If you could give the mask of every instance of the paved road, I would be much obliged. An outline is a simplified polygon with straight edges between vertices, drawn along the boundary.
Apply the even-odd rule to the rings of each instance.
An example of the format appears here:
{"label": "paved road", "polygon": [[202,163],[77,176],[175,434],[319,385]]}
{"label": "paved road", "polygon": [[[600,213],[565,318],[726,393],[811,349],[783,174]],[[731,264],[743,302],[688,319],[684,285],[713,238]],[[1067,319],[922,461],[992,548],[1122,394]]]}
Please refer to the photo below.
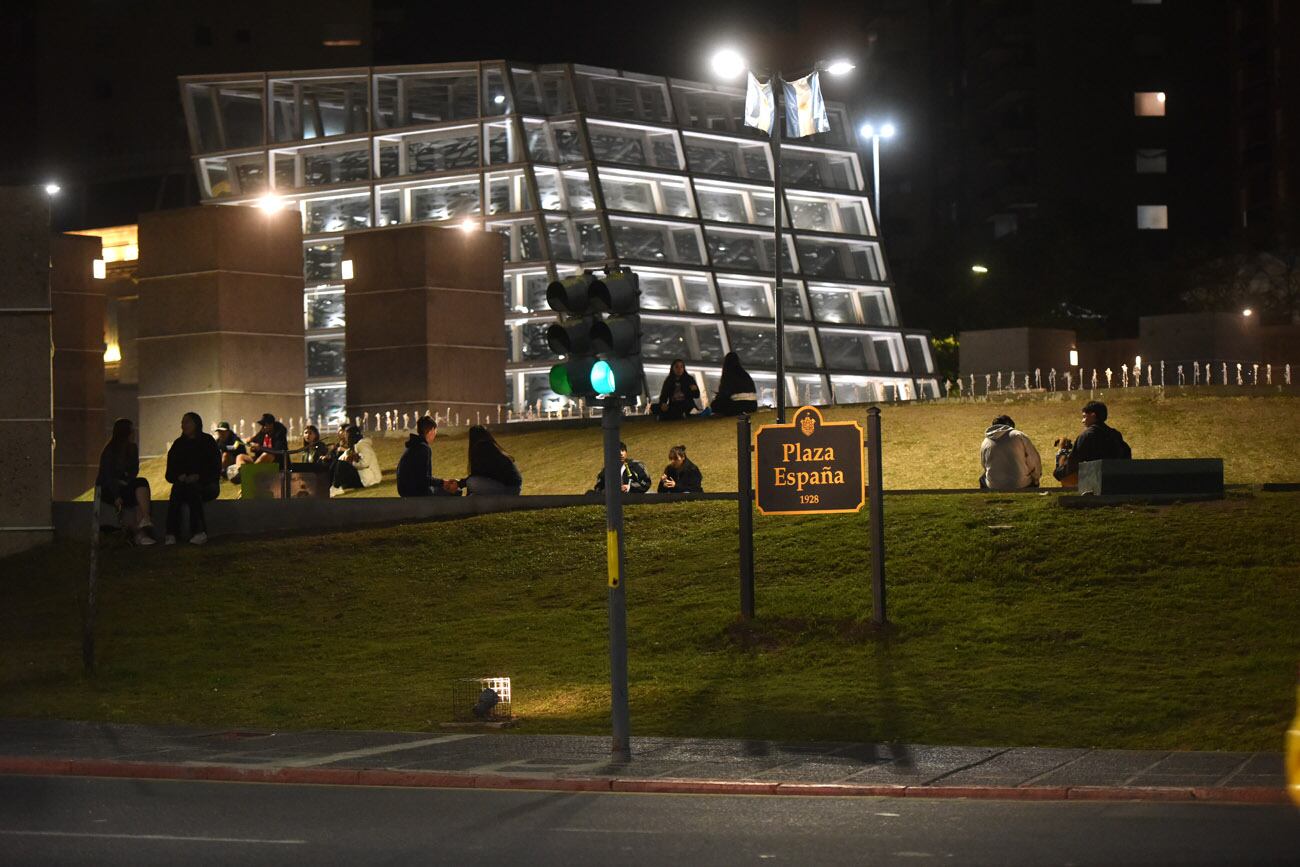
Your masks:
{"label": "paved road", "polygon": [[964,801],[920,799],[708,796],[415,789],[117,780],[67,777],[0,776],[0,864],[361,864],[365,863],[694,864],[788,863],[953,864],[1296,864],[1300,856],[1300,813],[1289,807],[1200,804]]}

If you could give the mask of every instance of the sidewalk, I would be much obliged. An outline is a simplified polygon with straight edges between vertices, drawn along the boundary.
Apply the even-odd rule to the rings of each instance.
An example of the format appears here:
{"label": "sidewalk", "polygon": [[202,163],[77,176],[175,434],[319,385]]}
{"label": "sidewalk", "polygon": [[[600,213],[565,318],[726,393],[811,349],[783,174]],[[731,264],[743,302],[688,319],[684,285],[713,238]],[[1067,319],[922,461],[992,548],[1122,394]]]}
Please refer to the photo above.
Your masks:
{"label": "sidewalk", "polygon": [[634,737],[631,762],[612,762],[606,737],[457,732],[249,731],[0,719],[0,774],[70,775],[295,783],[646,792],[963,797],[1010,799],[1175,800],[1287,803],[1281,753],[1224,753],[1035,748],[947,747],[897,744],[815,743]]}

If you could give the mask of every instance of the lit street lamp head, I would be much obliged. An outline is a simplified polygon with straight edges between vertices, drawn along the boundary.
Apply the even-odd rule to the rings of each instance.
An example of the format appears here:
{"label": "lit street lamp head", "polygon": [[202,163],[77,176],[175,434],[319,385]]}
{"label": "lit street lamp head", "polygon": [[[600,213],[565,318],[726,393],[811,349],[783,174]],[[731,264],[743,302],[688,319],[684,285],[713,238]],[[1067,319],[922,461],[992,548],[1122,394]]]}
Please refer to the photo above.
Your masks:
{"label": "lit street lamp head", "polygon": [[724,79],[733,79],[744,73],[747,68],[745,60],[735,49],[726,48],[718,51],[712,57],[712,66],[716,75]]}
{"label": "lit street lamp head", "polygon": [[44,185],[44,192],[51,197],[58,195],[62,189],[59,184],[53,182],[49,182]]}
{"label": "lit street lamp head", "polygon": [[864,138],[870,139],[875,137],[876,133],[874,126],[870,123],[864,123],[860,128],[860,135]]}
{"label": "lit street lamp head", "polygon": [[880,134],[882,138],[892,138],[896,133],[896,126],[892,123],[885,123],[880,130]]}
{"label": "lit street lamp head", "polygon": [[971,271],[976,274],[987,274],[989,269],[985,266],[981,264],[976,264],[971,266]]}
{"label": "lit street lamp head", "polygon": [[836,76],[844,75],[855,69],[855,65],[846,59],[838,59],[825,65],[825,71],[831,75]]}
{"label": "lit street lamp head", "polygon": [[282,197],[269,193],[260,197],[257,201],[257,207],[267,212],[271,212],[284,209],[285,205],[285,201]]}

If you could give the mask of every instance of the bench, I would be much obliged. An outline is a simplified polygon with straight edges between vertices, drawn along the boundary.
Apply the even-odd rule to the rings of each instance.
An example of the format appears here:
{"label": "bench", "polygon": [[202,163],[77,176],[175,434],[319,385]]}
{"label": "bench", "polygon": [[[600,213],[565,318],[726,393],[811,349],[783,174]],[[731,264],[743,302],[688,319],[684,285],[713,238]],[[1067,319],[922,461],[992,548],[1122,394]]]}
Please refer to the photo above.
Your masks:
{"label": "bench", "polygon": [[1222,497],[1224,492],[1223,460],[1216,458],[1196,458],[1198,459],[1100,460],[1079,463],[1078,494],[1102,496],[1163,497],[1177,496]]}

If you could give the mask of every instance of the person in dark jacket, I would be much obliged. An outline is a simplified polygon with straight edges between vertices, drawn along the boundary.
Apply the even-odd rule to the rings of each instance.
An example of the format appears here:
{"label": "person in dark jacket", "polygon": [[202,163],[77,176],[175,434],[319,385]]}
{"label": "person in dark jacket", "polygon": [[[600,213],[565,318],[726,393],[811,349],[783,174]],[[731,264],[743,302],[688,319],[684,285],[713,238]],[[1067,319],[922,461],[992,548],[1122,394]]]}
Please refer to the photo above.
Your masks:
{"label": "person in dark jacket", "polygon": [[679,420],[687,417],[695,410],[695,403],[700,397],[700,391],[695,379],[686,369],[684,359],[675,359],[672,363],[670,371],[663,384],[658,402],[653,408],[660,421]]}
{"label": "person in dark jacket", "polygon": [[250,453],[237,459],[237,463],[241,464],[247,462],[265,463],[274,462],[282,467],[288,458],[285,454],[288,450],[288,435],[286,427],[270,413],[265,413],[259,420],[260,430],[246,442]]}
{"label": "person in dark jacket", "polygon": [[465,487],[469,495],[486,495],[490,494],[519,496],[522,484],[522,477],[512,457],[502,449],[490,432],[480,424],[470,427],[468,434],[468,477],[460,483]]}
{"label": "person in dark jacket", "polygon": [[682,494],[687,493],[699,493],[703,491],[701,470],[686,456],[686,447],[682,445],[671,446],[668,457],[669,463],[665,468],[658,485],[657,492],[662,493]]}
{"label": "person in dark jacket", "polygon": [[715,415],[731,416],[747,413],[751,414],[757,411],[757,394],[755,384],[749,373],[744,369],[736,352],[731,351],[724,358],[718,390],[710,406]]}
{"label": "person in dark jacket", "polygon": [[1074,446],[1066,457],[1059,461],[1053,475],[1059,480],[1078,474],[1079,463],[1103,459],[1132,459],[1132,451],[1120,432],[1106,424],[1108,413],[1106,405],[1099,401],[1090,401],[1082,407],[1083,432],[1075,439]]}
{"label": "person in dark jacket", "polygon": [[[151,492],[149,482],[139,475],[139,457],[132,420],[120,417],[114,423],[110,440],[104,447],[101,453],[96,484],[99,488],[101,502],[114,507],[121,525],[133,533],[136,544],[146,546],[155,544],[156,540],[152,534],[151,507]],[[132,511],[135,516],[133,520],[127,513]]]}
{"label": "person in dark jacket", "polygon": [[[649,490],[651,481],[643,462],[629,459],[626,444],[619,442],[621,467],[620,478],[622,491],[626,493],[644,493]],[[605,487],[604,468],[598,474],[594,491],[603,491]]]}
{"label": "person in dark jacket", "polygon": [[181,507],[188,507],[190,514],[191,544],[201,545],[207,541],[203,503],[218,498],[221,458],[220,451],[213,437],[204,431],[201,417],[196,413],[187,411],[181,420],[182,435],[173,442],[167,454],[165,479],[172,484],[167,514],[165,545],[175,544],[180,524]]}
{"label": "person in dark jacket", "polygon": [[456,495],[460,492],[458,482],[453,479],[443,479],[433,476],[431,446],[437,432],[436,420],[426,415],[417,421],[416,432],[410,435],[403,454],[399,460],[396,473],[398,493],[400,497],[412,497]]}

